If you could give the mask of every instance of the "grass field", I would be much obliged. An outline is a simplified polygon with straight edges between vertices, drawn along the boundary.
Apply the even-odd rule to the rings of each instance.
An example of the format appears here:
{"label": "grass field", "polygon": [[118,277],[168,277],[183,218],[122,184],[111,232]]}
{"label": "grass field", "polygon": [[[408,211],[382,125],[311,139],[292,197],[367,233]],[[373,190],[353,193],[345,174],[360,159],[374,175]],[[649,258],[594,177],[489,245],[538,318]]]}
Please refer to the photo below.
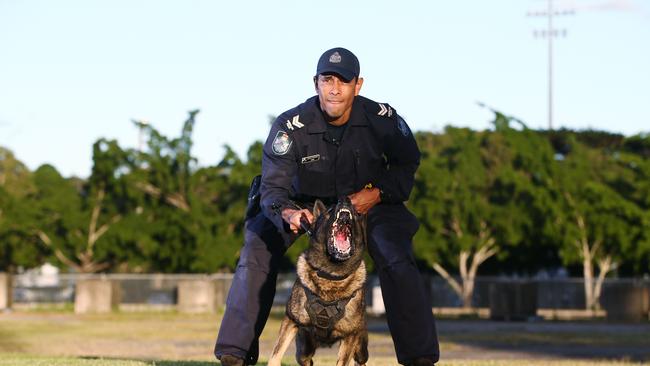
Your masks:
{"label": "grass field", "polygon": [[[134,366],[138,365],[192,366],[218,365],[211,354],[221,315],[188,315],[169,312],[121,313],[102,315],[76,315],[69,311],[25,311],[0,314],[0,365]],[[650,360],[650,325],[612,328],[598,325],[586,327],[579,324],[574,326],[523,323],[515,324],[473,321],[448,321],[439,321],[442,360],[438,365],[459,366],[481,366],[548,365],[552,366],[577,365],[637,365]],[[370,365],[383,366],[396,364],[392,341],[381,318],[370,322]],[[268,357],[279,328],[279,315],[275,314],[270,320],[261,338],[261,359]],[[335,349],[318,350],[315,365],[335,365]],[[291,348],[285,357],[286,365],[295,365]]]}
{"label": "grass field", "polygon": [[[6,356],[0,361],[0,365],[25,366],[199,366],[218,365],[218,362],[206,361],[145,361],[110,359],[97,359],[62,357],[48,357]],[[620,361],[578,361],[534,360],[517,359],[513,360],[484,360],[480,361],[472,360],[457,360],[443,361],[438,364],[441,366],[592,366],[615,366],[640,365],[637,363],[632,363]],[[315,365],[335,365],[335,358],[320,358],[315,359]],[[381,366],[395,365],[396,363],[391,360],[376,360],[374,361],[369,361],[368,365]],[[292,362],[287,362],[286,365],[296,365]],[[258,365],[266,365],[266,363],[262,362]]]}

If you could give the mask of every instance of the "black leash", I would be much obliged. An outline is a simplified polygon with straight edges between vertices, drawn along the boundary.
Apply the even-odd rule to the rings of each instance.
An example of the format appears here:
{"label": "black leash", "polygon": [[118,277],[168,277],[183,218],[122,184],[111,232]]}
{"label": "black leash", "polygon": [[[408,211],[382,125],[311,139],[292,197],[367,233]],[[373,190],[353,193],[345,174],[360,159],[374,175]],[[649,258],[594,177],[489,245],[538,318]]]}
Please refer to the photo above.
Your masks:
{"label": "black leash", "polygon": [[312,237],[313,235],[310,225],[306,216],[303,211],[303,213],[301,213],[300,223],[301,229],[303,229],[308,236]]}
{"label": "black leash", "polygon": [[[309,221],[306,216],[303,211],[303,213],[301,213],[300,222],[300,226],[303,231],[310,237],[314,236],[313,235],[313,233],[310,223],[309,225]],[[293,201],[289,201],[293,206],[299,210],[305,209],[299,205],[295,202]]]}

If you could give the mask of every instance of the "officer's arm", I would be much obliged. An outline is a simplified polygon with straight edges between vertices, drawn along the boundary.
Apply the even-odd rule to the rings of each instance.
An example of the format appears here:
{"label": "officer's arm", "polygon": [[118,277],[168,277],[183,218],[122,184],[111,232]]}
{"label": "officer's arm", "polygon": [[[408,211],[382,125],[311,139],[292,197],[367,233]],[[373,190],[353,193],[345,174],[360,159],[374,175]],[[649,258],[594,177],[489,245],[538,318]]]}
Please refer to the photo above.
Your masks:
{"label": "officer's arm", "polygon": [[414,176],[420,162],[420,152],[418,148],[414,137],[405,121],[399,115],[395,115],[384,136],[384,152],[387,159],[388,167],[376,185],[381,191],[380,197],[382,202],[391,203],[403,202],[407,201],[414,184]]}
{"label": "officer's arm", "polygon": [[289,231],[289,227],[282,218],[282,212],[285,208],[291,207],[290,198],[292,182],[297,170],[296,155],[296,149],[291,131],[286,131],[281,123],[282,119],[279,117],[272,126],[271,130],[263,149],[261,195],[261,206],[265,216],[271,220],[276,226],[282,230]]}

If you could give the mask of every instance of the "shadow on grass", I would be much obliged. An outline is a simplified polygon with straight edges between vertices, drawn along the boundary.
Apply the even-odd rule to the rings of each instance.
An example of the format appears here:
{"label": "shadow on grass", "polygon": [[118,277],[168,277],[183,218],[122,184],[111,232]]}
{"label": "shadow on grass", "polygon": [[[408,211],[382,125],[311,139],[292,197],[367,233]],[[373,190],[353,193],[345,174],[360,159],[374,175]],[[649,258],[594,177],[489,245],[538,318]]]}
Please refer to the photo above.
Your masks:
{"label": "shadow on grass", "polygon": [[[159,366],[218,366],[222,364],[217,361],[214,362],[210,361],[157,361],[151,363],[152,365]],[[268,364],[265,362],[259,362],[255,365],[265,366]]]}
{"label": "shadow on grass", "polygon": [[[525,359],[529,358],[586,359],[626,360],[650,362],[650,323],[606,323],[597,321],[589,322],[557,322],[549,321],[515,322],[496,321],[472,319],[456,320],[436,319],[439,340],[444,344],[459,346],[442,350],[444,357],[461,359],[468,358],[468,354],[480,354],[490,358],[501,358],[505,357]],[[389,334],[385,318],[381,317],[369,317],[368,328],[370,334]]]}
{"label": "shadow on grass", "polygon": [[124,361],[126,362],[131,361],[136,361],[145,363],[149,365],[162,366],[211,366],[220,365],[219,361],[176,361],[162,360],[140,359],[135,359],[116,357],[115,358],[111,357],[85,356],[82,356],[77,359],[90,360],[101,360]]}
{"label": "shadow on grass", "polygon": [[158,366],[211,366],[220,365],[220,363],[215,361],[216,362],[200,361],[155,361],[155,365]]}
{"label": "shadow on grass", "polygon": [[[82,356],[78,359],[91,360],[103,360],[126,361],[138,361],[143,362],[150,365],[161,366],[218,366],[222,364],[217,361],[182,361],[160,360],[148,360],[146,359],[140,360],[121,358],[100,357],[94,356]],[[265,362],[258,362],[257,365],[261,366],[265,366],[268,364]],[[285,365],[284,363],[281,365]]]}
{"label": "shadow on grass", "polygon": [[598,322],[553,322],[549,321],[529,322],[503,322],[483,320],[468,320],[452,321],[438,320],[437,325],[441,341],[469,347],[487,353],[494,351],[501,355],[505,352],[520,358],[528,358],[595,359],[642,361],[650,361],[650,323],[632,324],[614,324]]}
{"label": "shadow on grass", "polygon": [[0,352],[7,353],[21,353],[25,351],[23,345],[18,341],[13,339],[11,332],[0,329]]}

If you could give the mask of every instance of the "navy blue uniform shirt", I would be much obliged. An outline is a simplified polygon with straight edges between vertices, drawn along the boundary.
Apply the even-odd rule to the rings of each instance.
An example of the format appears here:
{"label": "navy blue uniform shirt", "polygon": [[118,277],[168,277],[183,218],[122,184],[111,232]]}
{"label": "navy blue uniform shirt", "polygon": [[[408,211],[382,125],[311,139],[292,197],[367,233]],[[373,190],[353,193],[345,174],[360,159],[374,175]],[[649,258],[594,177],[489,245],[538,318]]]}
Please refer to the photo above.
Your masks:
{"label": "navy blue uniform shirt", "polygon": [[279,212],[286,207],[295,208],[290,201],[312,202],[317,198],[326,201],[334,201],[339,197],[357,192],[370,184],[382,191],[382,202],[395,203],[406,201],[413,187],[414,175],[420,160],[420,153],[412,133],[404,120],[387,104],[378,103],[361,96],[355,96],[349,120],[341,141],[333,141],[327,132],[327,123],[320,108],[318,96],[314,96],[303,103],[281,114],[273,124],[263,150],[261,204],[264,214],[279,228],[287,230]]}

